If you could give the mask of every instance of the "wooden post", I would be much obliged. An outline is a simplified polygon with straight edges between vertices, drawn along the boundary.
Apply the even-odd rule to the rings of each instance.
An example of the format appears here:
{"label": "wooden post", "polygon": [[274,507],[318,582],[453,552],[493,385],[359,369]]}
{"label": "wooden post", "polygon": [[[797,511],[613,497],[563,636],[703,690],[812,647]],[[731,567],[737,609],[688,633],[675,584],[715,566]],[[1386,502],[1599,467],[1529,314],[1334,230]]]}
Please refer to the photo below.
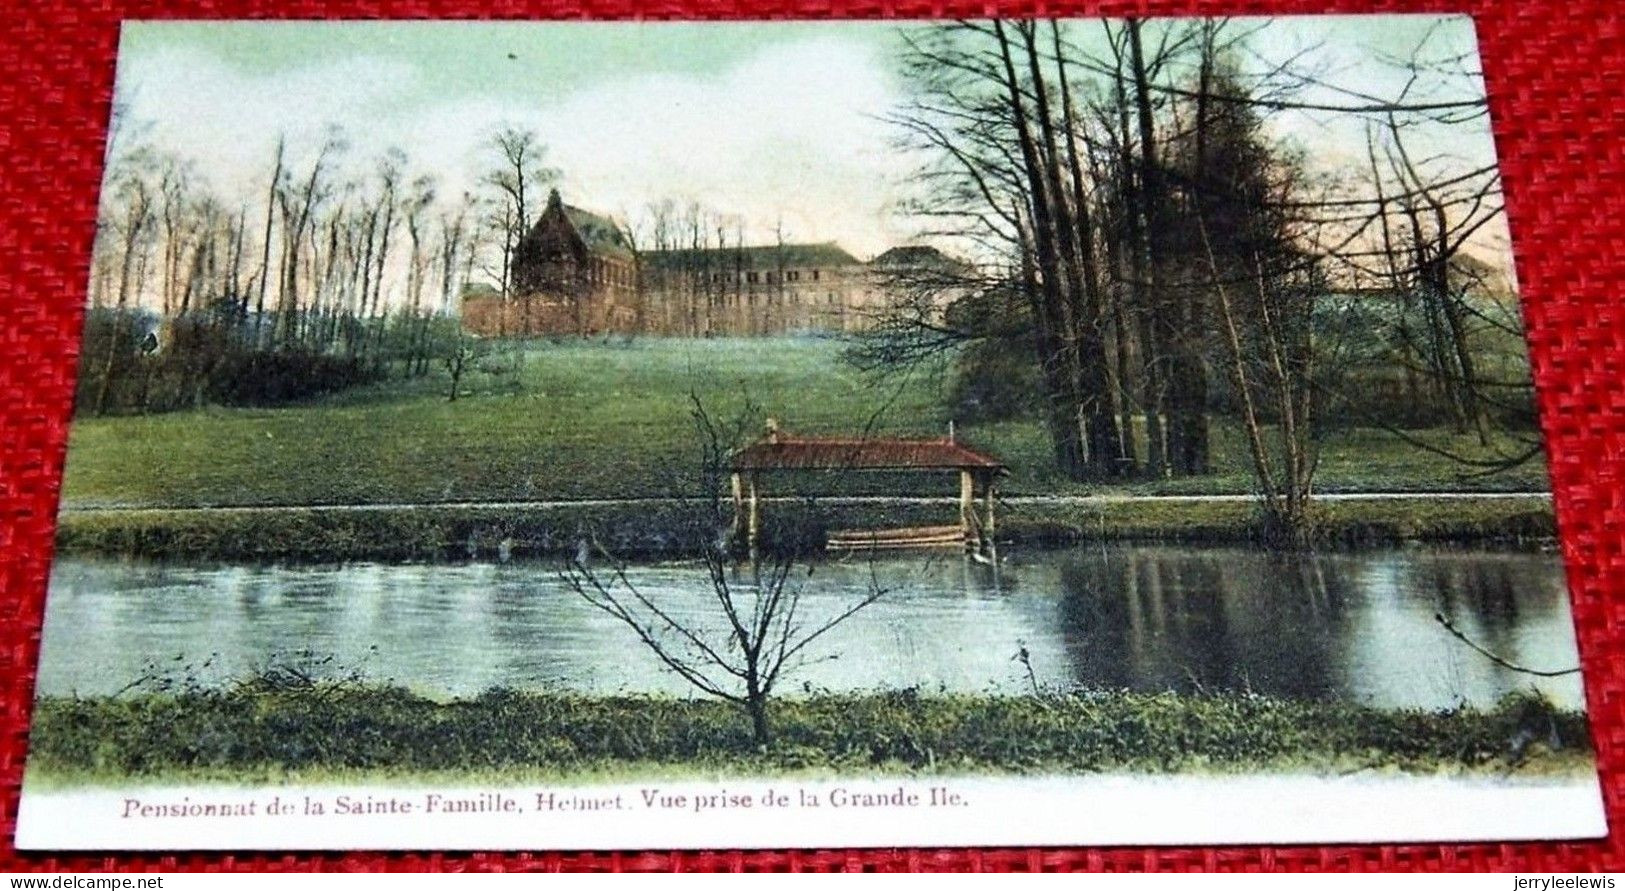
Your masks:
{"label": "wooden post", "polygon": [[747,495],[748,505],[748,544],[751,548],[755,548],[758,542],[759,534],[759,505],[757,479],[757,474],[751,473],[748,479]]}
{"label": "wooden post", "polygon": [[990,474],[986,478],[984,484],[985,517],[982,532],[990,544],[995,532],[995,516],[994,512],[995,500],[996,477]]}
{"label": "wooden post", "polygon": [[971,471],[962,469],[960,473],[961,482],[960,503],[960,520],[966,549],[973,547],[975,518],[974,511],[974,478]]}
{"label": "wooden post", "polygon": [[745,529],[743,482],[741,474],[736,471],[731,474],[731,491],[733,508],[732,527],[732,536],[736,541],[744,533]]}

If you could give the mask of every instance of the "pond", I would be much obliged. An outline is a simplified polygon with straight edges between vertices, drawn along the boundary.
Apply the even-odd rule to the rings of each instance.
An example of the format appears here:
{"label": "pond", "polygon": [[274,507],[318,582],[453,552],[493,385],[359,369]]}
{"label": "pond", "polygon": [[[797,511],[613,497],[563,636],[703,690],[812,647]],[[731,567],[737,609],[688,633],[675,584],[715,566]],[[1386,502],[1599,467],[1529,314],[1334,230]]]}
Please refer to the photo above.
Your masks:
{"label": "pond", "polygon": [[[814,560],[795,573],[805,623],[835,614],[878,583],[885,595],[808,648],[806,664],[780,682],[782,693],[890,689],[1017,694],[1042,689],[1227,690],[1429,709],[1492,703],[1509,691],[1536,687],[1567,708],[1584,705],[1579,677],[1539,678],[1502,668],[1457,640],[1433,618],[1437,611],[1478,644],[1520,665],[1549,670],[1578,664],[1561,562],[1552,554],[1407,547],[1286,557],[1239,547],[1094,545],[1062,550],[1014,549],[997,568],[948,554],[899,553]],[[38,682],[39,695],[110,694],[147,675],[184,683],[218,684],[275,665],[295,664],[329,677],[353,672],[437,695],[468,695],[494,686],[601,693],[690,693],[686,682],[664,668],[619,621],[587,604],[560,576],[555,563],[527,562],[418,565],[200,565],[63,558],[53,572]],[[722,619],[704,565],[679,562],[630,566],[627,581],[686,624],[715,630]]]}

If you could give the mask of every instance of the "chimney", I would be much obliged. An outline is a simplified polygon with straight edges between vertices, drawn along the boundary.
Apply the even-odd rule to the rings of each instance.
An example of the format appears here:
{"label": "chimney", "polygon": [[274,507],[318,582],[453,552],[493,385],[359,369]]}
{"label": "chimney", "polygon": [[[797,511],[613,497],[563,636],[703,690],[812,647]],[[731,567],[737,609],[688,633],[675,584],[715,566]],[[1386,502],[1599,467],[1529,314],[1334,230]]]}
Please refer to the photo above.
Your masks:
{"label": "chimney", "polygon": [[766,419],[766,439],[771,444],[778,444],[780,436],[780,431],[777,419],[770,417]]}
{"label": "chimney", "polygon": [[955,442],[955,422],[951,418],[948,423],[947,440],[951,444]]}

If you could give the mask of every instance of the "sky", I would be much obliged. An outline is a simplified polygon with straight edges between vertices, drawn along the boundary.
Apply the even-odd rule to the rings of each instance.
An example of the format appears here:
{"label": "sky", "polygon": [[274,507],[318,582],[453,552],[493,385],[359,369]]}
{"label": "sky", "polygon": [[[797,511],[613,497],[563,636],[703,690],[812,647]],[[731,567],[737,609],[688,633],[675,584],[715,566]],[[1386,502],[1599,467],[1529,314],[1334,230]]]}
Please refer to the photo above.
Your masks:
{"label": "sky", "polygon": [[[391,146],[406,150],[413,173],[433,172],[442,195],[458,196],[494,161],[489,138],[504,123],[535,129],[567,202],[627,219],[657,200],[693,201],[745,221],[748,239],[769,242],[780,225],[788,241],[834,241],[863,258],[916,239],[918,224],[897,211],[920,160],[899,151],[884,117],[907,97],[894,65],[899,30],[912,25],[896,22],[655,23],[323,22],[131,22],[123,28],[116,95],[146,139],[194,159],[203,178],[227,199],[260,200],[279,132],[287,134],[294,167],[307,162],[334,124],[343,129],[348,160],[359,170]],[[1471,21],[1461,17],[1388,16],[1276,18],[1248,43],[1261,60],[1281,59],[1310,46],[1335,82],[1378,94],[1398,90],[1403,78],[1372,61],[1377,53],[1404,56],[1426,36],[1435,50],[1475,51]],[[1277,121],[1278,135],[1310,148],[1327,164],[1364,156],[1363,133],[1329,117],[1299,114]],[[1487,128],[1438,150],[1493,160]]]}

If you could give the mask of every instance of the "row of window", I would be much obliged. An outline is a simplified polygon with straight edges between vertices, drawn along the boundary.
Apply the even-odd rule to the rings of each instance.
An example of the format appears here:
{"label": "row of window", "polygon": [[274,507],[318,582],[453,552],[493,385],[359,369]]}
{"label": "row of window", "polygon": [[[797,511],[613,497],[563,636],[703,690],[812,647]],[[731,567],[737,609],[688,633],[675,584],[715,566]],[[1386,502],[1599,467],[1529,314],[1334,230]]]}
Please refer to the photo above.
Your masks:
{"label": "row of window", "polygon": [[588,277],[590,282],[594,284],[609,284],[628,287],[633,285],[633,276],[631,266],[624,264],[611,262],[604,259],[594,257],[589,262]]}
{"label": "row of window", "polygon": [[[593,257],[588,261],[587,280],[593,284],[609,284],[628,287],[633,286],[633,271],[630,265],[612,262],[602,258]],[[780,282],[780,271],[749,271],[742,273],[745,284],[776,284]],[[807,281],[816,282],[821,281],[821,269],[806,270],[786,270],[782,272],[783,283],[801,283],[805,272]],[[713,272],[710,277],[710,282],[718,284],[735,281],[738,273]],[[550,258],[554,262],[569,262],[563,254]]]}
{"label": "row of window", "polygon": [[[816,296],[810,296],[804,301],[801,294],[792,292],[788,298],[784,305],[800,306],[804,304],[809,305],[817,305],[819,302]],[[746,306],[757,306],[758,295],[748,293],[742,296]],[[839,302],[836,292],[828,292],[823,302],[828,305],[833,306]],[[732,305],[737,303],[739,299],[727,295],[723,295],[720,302],[724,305]],[[770,299],[763,301],[764,305],[773,305],[774,301]]]}
{"label": "row of window", "polygon": [[[749,284],[766,283],[771,284],[778,283],[780,274],[776,271],[769,271],[763,272],[749,271],[744,273],[744,281]],[[783,274],[783,281],[793,283],[802,281],[803,271],[799,270],[785,270]],[[733,280],[736,274],[719,272],[711,274],[711,280],[714,284]],[[821,270],[814,269],[807,271],[809,276],[807,280],[816,282],[821,280]]]}

